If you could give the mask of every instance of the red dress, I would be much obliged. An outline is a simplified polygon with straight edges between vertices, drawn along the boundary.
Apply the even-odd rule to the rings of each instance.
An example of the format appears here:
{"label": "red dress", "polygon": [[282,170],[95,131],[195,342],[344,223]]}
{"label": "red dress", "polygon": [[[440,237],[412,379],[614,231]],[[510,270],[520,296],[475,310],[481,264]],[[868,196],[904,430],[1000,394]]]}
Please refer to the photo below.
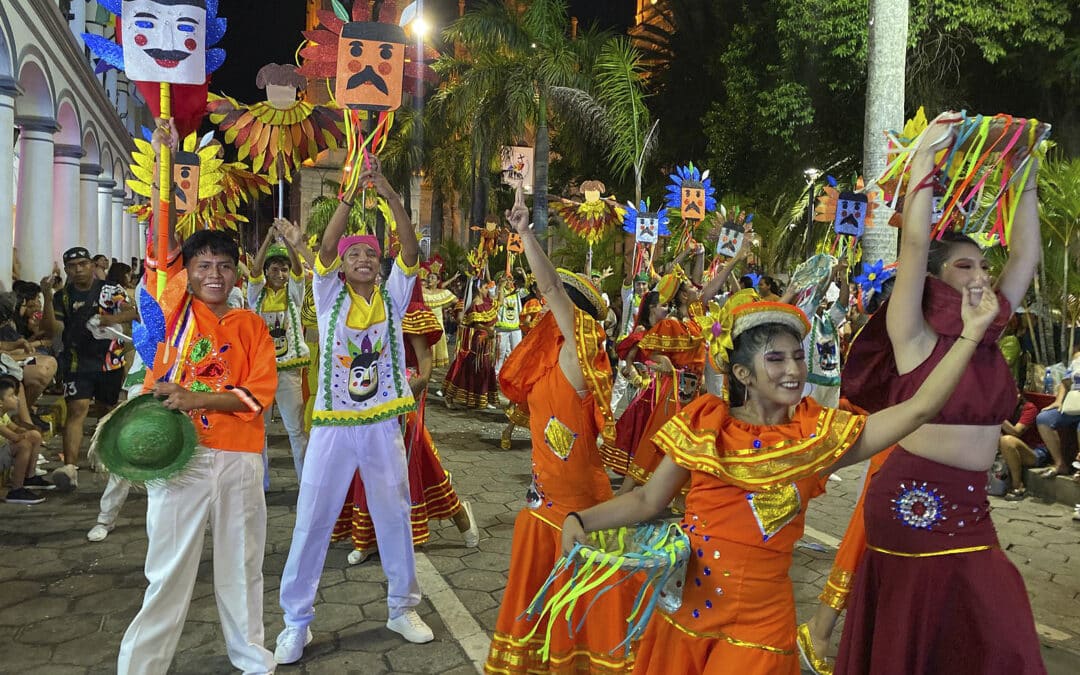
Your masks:
{"label": "red dress", "polygon": [[[1045,673],[1031,609],[1021,575],[1001,550],[989,513],[985,471],[967,471],[923,458],[896,447],[867,488],[864,506],[867,550],[856,572],[835,670],[836,674],[933,675],[940,673]],[[877,312],[854,342],[844,375],[844,394],[856,404],[871,409],[909,398],[957,339],[963,326],[959,316],[960,294],[943,282],[927,277],[923,303],[924,316],[939,338],[929,358],[909,373],[899,376],[885,326],[885,310]],[[998,424],[1009,416],[1016,402],[1016,386],[995,341],[1012,313],[1008,301],[1000,297],[1001,312],[978,346],[951,398],[933,422],[943,424]]]}
{"label": "red dress", "polygon": [[494,325],[498,308],[490,298],[486,298],[468,308],[459,327],[457,352],[445,378],[443,389],[446,400],[470,408],[479,408],[489,405],[495,407],[498,403],[498,388],[494,363]]}

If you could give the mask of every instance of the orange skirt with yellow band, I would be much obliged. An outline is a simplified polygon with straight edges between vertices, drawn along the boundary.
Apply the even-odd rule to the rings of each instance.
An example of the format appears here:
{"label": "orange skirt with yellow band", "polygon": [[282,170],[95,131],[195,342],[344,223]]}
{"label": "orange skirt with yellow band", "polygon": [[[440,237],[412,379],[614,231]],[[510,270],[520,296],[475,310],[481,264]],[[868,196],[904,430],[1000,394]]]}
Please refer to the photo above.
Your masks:
{"label": "orange skirt with yellow band", "polygon": [[854,509],[850,520],[837,551],[831,571],[819,599],[825,604],[839,612],[845,610],[855,574],[866,550],[866,533],[864,517],[864,504],[871,479],[876,475],[892,451],[890,448],[873,456],[870,461],[863,487]]}
{"label": "orange skirt with yellow band", "polygon": [[[530,509],[524,509],[516,517],[512,545],[511,566],[484,672],[498,675],[548,673],[556,675],[572,675],[630,673],[633,666],[633,655],[622,649],[611,653],[626,637],[625,617],[630,616],[640,584],[631,578],[595,599],[605,588],[583,595],[578,601],[572,618],[575,628],[591,605],[589,617],[575,634],[571,635],[565,618],[560,614],[551,628],[550,653],[546,660],[540,654],[548,626],[546,617],[526,621],[522,616],[561,555],[561,528]],[[615,576],[606,586],[616,584],[621,577]]]}

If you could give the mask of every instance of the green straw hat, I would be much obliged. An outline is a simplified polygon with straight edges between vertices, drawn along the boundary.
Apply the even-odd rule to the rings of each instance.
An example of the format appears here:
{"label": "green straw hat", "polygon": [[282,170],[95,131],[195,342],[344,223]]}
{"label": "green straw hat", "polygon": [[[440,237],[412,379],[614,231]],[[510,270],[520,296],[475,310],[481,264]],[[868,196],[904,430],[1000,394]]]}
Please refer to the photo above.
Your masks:
{"label": "green straw hat", "polygon": [[152,394],[143,394],[124,403],[100,421],[91,443],[90,453],[110,472],[130,481],[142,483],[165,480],[181,472],[188,464],[194,455],[197,443],[197,434],[193,423],[185,413],[165,408],[163,402]]}

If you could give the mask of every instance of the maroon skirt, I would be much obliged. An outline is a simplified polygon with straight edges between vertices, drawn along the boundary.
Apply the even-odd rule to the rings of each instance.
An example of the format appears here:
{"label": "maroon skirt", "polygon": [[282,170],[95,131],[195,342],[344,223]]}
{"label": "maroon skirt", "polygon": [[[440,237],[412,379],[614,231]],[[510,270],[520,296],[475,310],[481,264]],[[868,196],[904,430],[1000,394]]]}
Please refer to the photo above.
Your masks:
{"label": "maroon skirt", "polygon": [[443,389],[445,400],[470,408],[479,408],[498,405],[498,387],[490,338],[477,331],[465,331],[462,335],[460,347],[445,379]]}
{"label": "maroon skirt", "polygon": [[943,673],[1005,673],[1021,675],[1046,673],[1030,605],[1020,573],[1000,549],[985,490],[987,474],[946,466],[912,454],[898,446],[868,487],[865,503],[867,550],[855,576],[836,665],[836,675],[937,675]]}

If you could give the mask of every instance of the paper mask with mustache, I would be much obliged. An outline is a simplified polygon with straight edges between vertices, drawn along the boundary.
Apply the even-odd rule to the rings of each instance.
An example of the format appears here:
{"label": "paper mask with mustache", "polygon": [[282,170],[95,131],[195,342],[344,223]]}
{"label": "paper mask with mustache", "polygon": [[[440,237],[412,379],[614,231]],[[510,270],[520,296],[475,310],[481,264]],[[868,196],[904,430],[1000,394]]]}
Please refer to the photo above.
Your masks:
{"label": "paper mask with mustache", "polygon": [[174,153],[174,164],[173,168],[174,182],[174,208],[179,216],[195,210],[197,206],[199,194],[200,166],[200,159],[198,154],[190,152],[181,151]]}
{"label": "paper mask with mustache", "polygon": [[375,111],[392,111],[400,108],[405,59],[405,35],[402,28],[395,25],[372,22],[353,22],[344,24],[339,42],[335,94],[336,102],[343,107]]}
{"label": "paper mask with mustache", "polygon": [[206,81],[206,0],[123,0],[121,20],[125,72],[130,80],[198,85]]}
{"label": "paper mask with mustache", "polygon": [[849,192],[841,192],[838,197],[836,215],[834,221],[834,229],[837,234],[859,237],[863,234],[868,204],[868,197],[864,194]]}
{"label": "paper mask with mustache", "polygon": [[688,181],[684,181],[680,190],[681,202],[681,212],[683,220],[703,220],[705,216],[705,190],[704,185],[700,182]]}

